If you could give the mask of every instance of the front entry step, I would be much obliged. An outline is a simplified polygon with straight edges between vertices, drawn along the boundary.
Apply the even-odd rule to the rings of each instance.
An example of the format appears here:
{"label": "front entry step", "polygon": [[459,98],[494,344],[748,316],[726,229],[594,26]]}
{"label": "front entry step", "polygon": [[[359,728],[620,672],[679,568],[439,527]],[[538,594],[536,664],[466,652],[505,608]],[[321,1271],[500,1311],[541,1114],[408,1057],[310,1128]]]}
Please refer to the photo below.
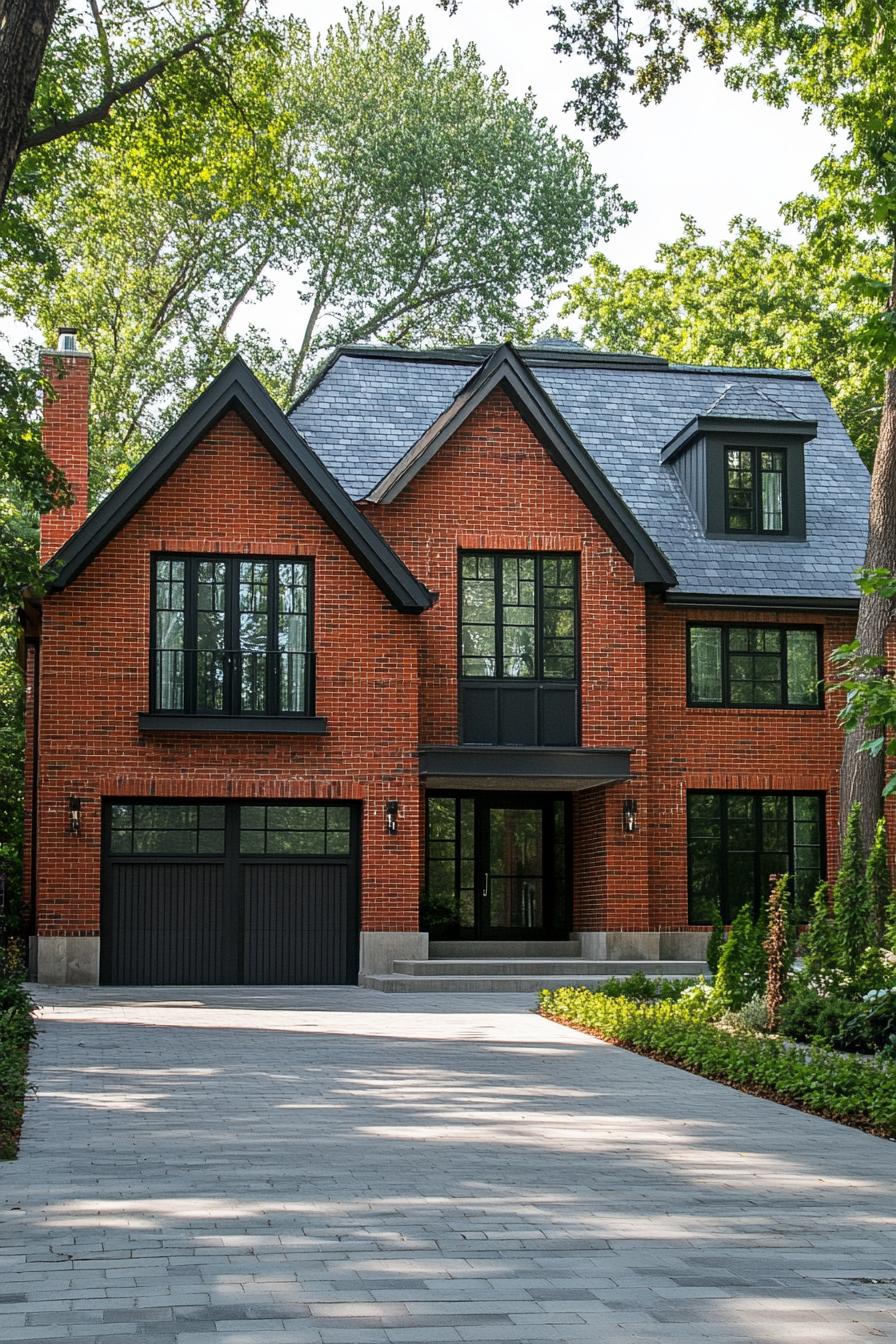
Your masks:
{"label": "front entry step", "polygon": [[520,960],[475,958],[465,962],[457,960],[395,961],[392,974],[361,976],[363,987],[389,992],[499,992],[536,993],[542,989],[553,989],[571,985],[598,989],[612,978],[640,972],[649,976],[678,980],[708,973],[706,963],[697,961],[596,961],[571,958],[562,961],[533,958]]}
{"label": "front entry step", "polygon": [[429,960],[454,960],[463,961],[484,959],[489,961],[511,959],[523,960],[540,959],[579,959],[581,955],[581,942],[577,937],[560,940],[459,940],[453,941],[431,940],[429,944]]}
{"label": "front entry step", "polygon": [[706,970],[705,963],[697,961],[646,960],[588,960],[580,958],[559,959],[549,958],[501,958],[488,959],[480,958],[472,960],[462,959],[396,960],[393,964],[393,973],[414,976],[526,976],[564,977],[566,982],[580,983],[580,978],[626,976],[639,972],[654,977],[671,975],[682,976],[703,974]]}

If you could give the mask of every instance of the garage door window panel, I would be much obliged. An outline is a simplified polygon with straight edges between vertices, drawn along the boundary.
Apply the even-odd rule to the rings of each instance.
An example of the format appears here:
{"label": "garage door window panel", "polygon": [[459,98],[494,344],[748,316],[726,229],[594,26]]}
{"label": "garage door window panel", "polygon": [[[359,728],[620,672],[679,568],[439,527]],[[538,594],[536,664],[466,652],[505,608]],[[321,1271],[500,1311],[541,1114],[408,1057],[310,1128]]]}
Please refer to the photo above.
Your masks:
{"label": "garage door window panel", "polygon": [[244,806],[240,810],[240,851],[243,856],[258,855],[306,857],[348,856],[350,849],[351,810],[348,806],[324,805],[291,805]]}
{"label": "garage door window panel", "polygon": [[118,855],[173,857],[196,855],[223,855],[225,847],[225,814],[223,804],[116,804],[111,807],[110,853]]}

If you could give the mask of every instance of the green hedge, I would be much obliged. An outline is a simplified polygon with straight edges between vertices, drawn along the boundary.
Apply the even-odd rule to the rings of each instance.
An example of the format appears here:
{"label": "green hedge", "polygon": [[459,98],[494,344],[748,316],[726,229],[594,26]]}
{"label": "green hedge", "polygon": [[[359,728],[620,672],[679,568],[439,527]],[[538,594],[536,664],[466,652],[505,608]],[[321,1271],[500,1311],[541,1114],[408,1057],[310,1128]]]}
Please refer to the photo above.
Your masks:
{"label": "green hedge", "polygon": [[587,989],[565,988],[540,992],[540,1013],[570,1024],[592,1029],[606,1040],[661,1057],[713,1079],[764,1092],[831,1118],[871,1128],[890,1137],[896,1137],[896,1063],[842,1056],[819,1046],[805,1049],[753,1034],[735,1034],[711,1022],[704,1007],[667,1002],[651,1003],[635,1002],[621,997],[611,998]]}
{"label": "green hedge", "polygon": [[0,978],[0,1160],[13,1158],[16,1154],[23,1113],[26,1087],[28,1050],[35,1031],[33,1019],[33,1002],[19,983]]}

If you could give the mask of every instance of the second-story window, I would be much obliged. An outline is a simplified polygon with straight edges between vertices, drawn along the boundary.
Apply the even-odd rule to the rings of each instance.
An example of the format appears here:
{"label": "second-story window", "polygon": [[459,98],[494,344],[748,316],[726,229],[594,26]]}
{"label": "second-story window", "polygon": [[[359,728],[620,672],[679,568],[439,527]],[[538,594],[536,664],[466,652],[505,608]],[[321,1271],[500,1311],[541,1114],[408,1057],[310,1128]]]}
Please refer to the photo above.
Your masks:
{"label": "second-story window", "polygon": [[768,450],[751,448],[727,448],[725,455],[725,484],[726,490],[725,525],[727,532],[776,535],[786,532],[785,501],[785,454],[783,450]]}
{"label": "second-story window", "polygon": [[311,563],[306,560],[246,559],[233,557],[163,556],[153,558],[153,605],[151,643],[151,698],[154,711],[231,715],[311,714],[313,683],[311,640]]}
{"label": "second-story window", "polygon": [[510,553],[466,553],[461,560],[460,638],[461,676],[467,678],[525,679],[534,680],[573,680],[576,676],[577,652],[577,588],[576,557],[569,555]]}
{"label": "second-story window", "polygon": [[696,706],[725,706],[747,708],[818,708],[821,704],[822,647],[820,629],[813,626],[786,626],[715,624],[691,624],[688,629],[688,702]]}

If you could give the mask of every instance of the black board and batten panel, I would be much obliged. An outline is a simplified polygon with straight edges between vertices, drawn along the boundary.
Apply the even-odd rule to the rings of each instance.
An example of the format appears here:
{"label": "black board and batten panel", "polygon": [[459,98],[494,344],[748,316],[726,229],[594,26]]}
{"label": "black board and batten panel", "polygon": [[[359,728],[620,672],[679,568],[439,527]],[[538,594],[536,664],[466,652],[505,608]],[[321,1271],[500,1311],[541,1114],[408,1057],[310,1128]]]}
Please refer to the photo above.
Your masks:
{"label": "black board and batten panel", "polygon": [[103,984],[341,984],[357,982],[359,930],[359,815],[356,807],[346,804],[164,802],[148,799],[106,803],[104,808],[100,979]]}

